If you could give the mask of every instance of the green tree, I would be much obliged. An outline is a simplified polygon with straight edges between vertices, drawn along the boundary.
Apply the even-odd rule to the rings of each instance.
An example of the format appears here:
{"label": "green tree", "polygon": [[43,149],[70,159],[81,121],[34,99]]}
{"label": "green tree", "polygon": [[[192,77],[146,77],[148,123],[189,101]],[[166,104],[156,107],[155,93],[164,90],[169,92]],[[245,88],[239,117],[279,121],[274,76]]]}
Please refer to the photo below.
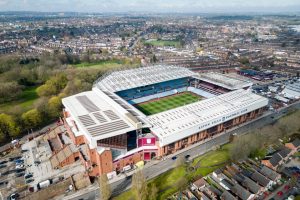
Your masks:
{"label": "green tree", "polygon": [[7,139],[11,137],[13,138],[19,135],[20,131],[20,129],[17,125],[13,117],[9,115],[3,113],[1,114],[0,115],[0,137],[5,140],[5,138]]}
{"label": "green tree", "polygon": [[99,188],[100,192],[101,200],[109,200],[111,196],[111,194],[112,194],[110,185],[108,181],[107,175],[105,174],[101,175],[98,179]]}
{"label": "green tree", "polygon": [[144,175],[141,170],[139,170],[134,174],[132,176],[132,191],[135,196],[137,200],[145,200],[147,197],[148,192],[147,183],[145,178]]}
{"label": "green tree", "polygon": [[25,128],[29,129],[34,128],[41,124],[42,120],[42,119],[41,115],[37,109],[33,109],[31,110],[30,110],[25,113],[23,113],[21,117],[23,122],[25,126]]}
{"label": "green tree", "polygon": [[54,96],[50,98],[48,102],[48,113],[50,117],[58,117],[60,115],[62,107],[61,98],[56,96]]}
{"label": "green tree", "polygon": [[65,88],[68,82],[68,80],[65,74],[60,74],[51,78],[43,85],[37,88],[37,92],[39,96],[44,96],[48,97],[54,95],[56,95],[61,92],[61,90]]}

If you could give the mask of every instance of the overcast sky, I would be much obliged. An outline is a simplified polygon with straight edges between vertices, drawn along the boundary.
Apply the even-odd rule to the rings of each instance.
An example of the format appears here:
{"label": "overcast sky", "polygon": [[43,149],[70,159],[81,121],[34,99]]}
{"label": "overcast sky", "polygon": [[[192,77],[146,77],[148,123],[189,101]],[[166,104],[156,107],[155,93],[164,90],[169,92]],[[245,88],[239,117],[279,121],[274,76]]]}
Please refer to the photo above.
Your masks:
{"label": "overcast sky", "polygon": [[0,0],[0,11],[38,11],[53,12],[51,11],[60,12],[66,11],[85,12],[126,12],[130,11],[143,12],[145,11],[150,12],[196,12],[200,13],[213,12],[296,12],[300,11],[300,0]]}

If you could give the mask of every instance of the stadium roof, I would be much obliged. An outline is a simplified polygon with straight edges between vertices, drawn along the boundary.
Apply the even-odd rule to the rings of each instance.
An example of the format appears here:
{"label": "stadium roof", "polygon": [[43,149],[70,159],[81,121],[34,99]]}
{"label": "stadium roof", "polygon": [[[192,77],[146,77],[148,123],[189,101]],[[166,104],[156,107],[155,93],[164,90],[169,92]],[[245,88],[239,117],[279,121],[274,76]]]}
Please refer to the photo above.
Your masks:
{"label": "stadium roof", "polygon": [[66,109],[71,115],[77,126],[80,131],[96,140],[112,137],[118,135],[123,134],[129,131],[136,130],[139,125],[140,121],[133,116],[129,112],[114,101],[104,93],[95,87],[92,91],[85,92],[74,95],[63,99],[62,101]]}
{"label": "stadium roof", "polygon": [[268,103],[268,99],[252,93],[243,89],[240,89],[224,94],[187,105],[153,115],[147,117],[148,120],[152,125],[151,131],[158,136],[160,140],[160,145],[163,146],[174,142],[199,132],[215,126],[219,124],[267,105]]}
{"label": "stadium roof", "polygon": [[106,91],[115,92],[133,88],[149,85],[170,80],[182,78],[195,75],[192,71],[182,67],[163,65],[154,65],[156,66],[151,66],[132,69],[125,70],[121,71],[116,71],[104,76],[97,80],[96,85],[100,90]]}
{"label": "stadium roof", "polygon": [[247,81],[240,78],[236,77],[235,78],[233,74],[224,74],[213,72],[209,72],[211,73],[203,73],[197,76],[196,77],[201,80],[217,85],[230,90],[233,90],[245,88],[251,86],[252,86],[253,83],[251,81]]}

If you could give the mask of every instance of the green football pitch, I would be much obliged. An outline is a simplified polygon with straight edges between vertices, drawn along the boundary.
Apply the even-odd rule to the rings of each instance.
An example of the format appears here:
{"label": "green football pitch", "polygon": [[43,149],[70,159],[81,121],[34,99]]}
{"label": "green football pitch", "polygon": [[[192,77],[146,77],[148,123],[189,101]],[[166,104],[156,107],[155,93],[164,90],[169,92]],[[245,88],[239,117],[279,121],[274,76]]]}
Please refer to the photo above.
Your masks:
{"label": "green football pitch", "polygon": [[196,95],[189,92],[183,92],[178,94],[153,100],[148,102],[145,102],[140,104],[136,104],[135,106],[146,115],[151,115],[162,112],[168,110],[185,105],[198,101],[202,98],[201,97]]}

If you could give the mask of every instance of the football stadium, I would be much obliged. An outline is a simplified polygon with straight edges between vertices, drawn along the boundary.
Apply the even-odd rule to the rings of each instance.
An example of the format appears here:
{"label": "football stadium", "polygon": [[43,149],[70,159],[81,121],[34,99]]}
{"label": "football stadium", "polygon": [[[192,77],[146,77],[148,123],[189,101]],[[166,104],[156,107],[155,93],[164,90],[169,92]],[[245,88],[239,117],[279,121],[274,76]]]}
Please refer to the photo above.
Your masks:
{"label": "football stadium", "polygon": [[90,176],[97,176],[105,173],[111,176],[139,165],[144,161],[161,158],[196,143],[216,136],[225,130],[253,119],[261,115],[268,104],[268,99],[252,93],[249,89],[253,84],[230,74],[222,74],[213,72],[202,74],[195,73],[186,68],[175,66],[157,65],[111,72],[100,77],[95,83],[92,90],[64,98],[62,101],[64,106],[64,125],[72,141],[81,149],[82,161],[88,169]]}

